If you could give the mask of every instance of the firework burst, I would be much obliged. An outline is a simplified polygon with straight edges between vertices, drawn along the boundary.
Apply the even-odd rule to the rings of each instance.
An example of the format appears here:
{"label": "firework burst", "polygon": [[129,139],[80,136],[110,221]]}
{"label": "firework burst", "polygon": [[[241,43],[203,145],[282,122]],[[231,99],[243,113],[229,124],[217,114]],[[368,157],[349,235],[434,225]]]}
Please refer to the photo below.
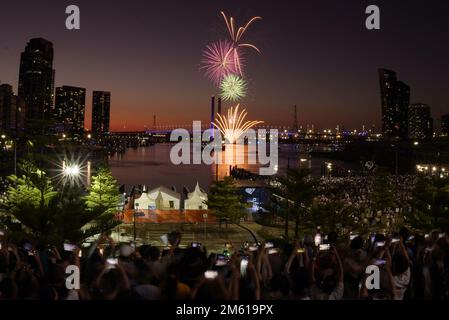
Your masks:
{"label": "firework burst", "polygon": [[232,41],[234,45],[229,49],[228,54],[233,56],[234,61],[239,74],[243,76],[242,66],[242,62],[240,59],[238,48],[243,47],[251,48],[255,50],[259,53],[261,53],[259,49],[254,45],[250,43],[241,43],[243,36],[251,25],[256,21],[263,19],[258,16],[251,18],[244,27],[239,27],[238,30],[235,26],[235,21],[233,17],[228,18],[222,10],[221,14],[224,19],[229,33]]}
{"label": "firework burst", "polygon": [[[232,42],[226,40],[209,44],[203,52],[203,56],[201,69],[205,71],[205,75],[218,86],[225,77],[231,74],[235,74],[239,73],[243,66],[244,61],[239,53],[239,50],[234,50],[234,46]],[[239,66],[237,68],[237,60]]]}
{"label": "firework burst", "polygon": [[223,79],[220,85],[221,93],[221,97],[226,101],[231,101],[235,102],[245,97],[247,89],[247,85],[245,80],[238,75],[230,74]]}
{"label": "firework burst", "polygon": [[262,121],[245,121],[247,114],[246,109],[242,109],[239,113],[239,103],[235,108],[233,107],[229,108],[227,112],[227,116],[223,116],[217,113],[217,120],[213,124],[221,133],[228,143],[234,144],[246,131],[255,126],[264,122]]}

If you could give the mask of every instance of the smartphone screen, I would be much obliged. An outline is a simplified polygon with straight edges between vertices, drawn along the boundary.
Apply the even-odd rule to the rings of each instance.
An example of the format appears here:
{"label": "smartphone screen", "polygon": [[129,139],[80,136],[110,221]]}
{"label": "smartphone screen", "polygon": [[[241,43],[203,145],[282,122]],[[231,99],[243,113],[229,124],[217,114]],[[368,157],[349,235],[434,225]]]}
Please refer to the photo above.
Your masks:
{"label": "smartphone screen", "polygon": [[163,235],[160,237],[161,241],[164,245],[165,246],[169,245],[168,244],[168,235],[164,234],[166,235]]}
{"label": "smartphone screen", "polygon": [[64,250],[67,251],[74,251],[76,248],[77,247],[73,244],[71,244],[65,243],[64,246]]}
{"label": "smartphone screen", "polygon": [[376,242],[375,245],[377,247],[384,247],[385,246],[385,242],[383,241],[381,242]]}
{"label": "smartphone screen", "polygon": [[320,234],[316,234],[314,238],[314,240],[315,246],[319,246],[321,244],[322,240],[321,236]]}
{"label": "smartphone screen", "polygon": [[221,254],[219,254],[218,256],[217,254],[216,265],[217,266],[223,266],[227,265],[228,261],[228,260],[225,255]]}
{"label": "smartphone screen", "polygon": [[240,269],[240,273],[243,278],[245,278],[247,274],[248,259],[249,258],[245,256],[241,258]]}
{"label": "smartphone screen", "polygon": [[218,272],[214,270],[209,270],[205,271],[204,275],[206,279],[214,279],[218,276]]}
{"label": "smartphone screen", "polygon": [[330,244],[322,244],[320,245],[319,246],[319,250],[322,251],[326,251],[330,249]]}
{"label": "smartphone screen", "polygon": [[107,267],[108,269],[112,269],[116,268],[116,267],[118,263],[118,259],[116,258],[109,258],[105,261],[107,262]]}
{"label": "smartphone screen", "polygon": [[382,265],[386,264],[386,260],[378,259],[375,261],[375,265],[379,266]]}

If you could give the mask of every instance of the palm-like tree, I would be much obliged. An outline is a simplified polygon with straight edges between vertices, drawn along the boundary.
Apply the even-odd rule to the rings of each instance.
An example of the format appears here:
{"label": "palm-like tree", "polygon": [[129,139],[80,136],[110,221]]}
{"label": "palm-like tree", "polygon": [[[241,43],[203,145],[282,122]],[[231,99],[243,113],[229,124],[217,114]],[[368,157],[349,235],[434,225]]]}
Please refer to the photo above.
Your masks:
{"label": "palm-like tree", "polygon": [[310,177],[310,171],[305,169],[289,169],[285,176],[279,177],[272,190],[273,195],[285,207],[287,207],[287,213],[285,216],[285,237],[288,238],[288,228],[289,218],[293,217],[295,224],[295,232],[294,237],[297,238],[299,234],[299,226],[302,219],[304,223],[307,216],[310,212],[311,205],[316,194],[315,188],[316,184],[316,181]]}
{"label": "palm-like tree", "polygon": [[[8,219],[7,224],[12,230],[16,230],[16,237],[25,236],[42,244],[49,244],[60,245],[65,239],[78,244],[87,238],[110,229],[118,224],[114,217],[118,202],[118,189],[113,179],[105,189],[109,190],[107,196],[109,200],[95,206],[87,201],[96,197],[93,190],[89,190],[88,194],[85,198],[86,191],[81,188],[73,187],[61,194],[54,189],[51,179],[31,162],[25,162],[20,165],[21,176],[9,176],[10,185],[7,192],[5,201],[2,206],[4,212],[15,219]],[[94,182],[99,179],[98,175],[93,178]],[[100,171],[103,175],[108,173]]]}
{"label": "palm-like tree", "polygon": [[406,221],[408,225],[414,228],[429,231],[435,228],[444,228],[449,226],[449,178],[427,177],[419,177],[413,193],[413,200],[411,201],[412,209],[413,210],[406,215]]}

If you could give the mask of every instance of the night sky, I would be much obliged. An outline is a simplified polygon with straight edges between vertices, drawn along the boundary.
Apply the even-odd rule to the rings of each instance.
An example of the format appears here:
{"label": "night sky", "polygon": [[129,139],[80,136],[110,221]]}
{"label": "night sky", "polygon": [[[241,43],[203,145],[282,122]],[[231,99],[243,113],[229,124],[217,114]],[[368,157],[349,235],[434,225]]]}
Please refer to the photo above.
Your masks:
{"label": "night sky", "polygon": [[[264,120],[268,123],[292,125],[293,119],[293,105],[298,104],[300,125],[315,124],[315,128],[334,128],[338,124],[353,128],[380,124],[380,101],[377,68],[384,67],[395,70],[398,74],[398,78],[411,86],[411,102],[429,103],[436,119],[449,110],[449,0],[408,1],[400,0],[312,0],[168,0],[160,1],[52,0],[30,1],[2,1],[0,25],[0,82],[12,84],[17,93],[20,54],[31,37],[44,37],[54,43],[55,52],[56,86],[71,85],[87,88],[86,127],[90,128],[92,90],[104,90],[112,92],[111,130],[143,130],[145,125],[152,126],[153,114],[157,114],[158,124],[185,124],[195,120],[207,121],[209,114],[209,99],[218,92],[199,70],[202,50],[210,42],[227,38],[227,31],[219,13],[222,9],[243,24],[255,14],[264,17],[249,29],[246,38],[261,49],[262,55],[249,51],[246,72],[249,84],[249,96],[241,103],[248,109],[250,118]],[[381,31],[369,31],[365,29],[365,7],[375,3],[381,7]],[[65,30],[65,7],[71,4],[79,5],[81,12],[81,31]]]}

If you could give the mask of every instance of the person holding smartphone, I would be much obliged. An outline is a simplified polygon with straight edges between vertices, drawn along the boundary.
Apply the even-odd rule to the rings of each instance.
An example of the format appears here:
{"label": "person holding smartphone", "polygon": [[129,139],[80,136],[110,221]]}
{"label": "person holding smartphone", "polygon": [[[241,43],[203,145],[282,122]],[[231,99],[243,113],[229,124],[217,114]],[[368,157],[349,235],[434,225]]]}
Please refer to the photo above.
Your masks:
{"label": "person holding smartphone", "polygon": [[392,270],[394,289],[394,300],[403,300],[405,292],[409,287],[411,279],[411,262],[408,255],[407,251],[402,241],[397,244],[398,247],[392,258]]}
{"label": "person holding smartphone", "polygon": [[273,272],[271,262],[269,258],[268,250],[271,250],[266,248],[265,243],[262,243],[258,248],[256,260],[256,268],[259,278],[260,278],[262,287],[265,288],[269,286],[270,281],[273,276]]}
{"label": "person holding smartphone", "polygon": [[[311,274],[311,295],[313,300],[341,300],[343,296],[344,292],[344,275],[343,268],[340,256],[335,246],[333,244],[330,248],[329,253],[336,259],[337,265],[336,269],[319,270],[319,266],[316,260],[312,263]],[[316,271],[321,271],[322,276],[321,277],[320,283],[317,283],[317,279],[315,275]]]}
{"label": "person holding smartphone", "polygon": [[[299,241],[296,241],[294,249],[293,249],[289,258],[286,263],[284,272],[292,282],[291,291],[291,295],[294,300],[310,300],[309,285],[310,260],[309,255],[309,250],[305,247],[300,245]],[[284,280],[281,277],[280,281]],[[285,297],[285,291],[284,294]]]}
{"label": "person holding smartphone", "polygon": [[368,259],[366,267],[373,265],[377,266],[380,270],[380,289],[368,289],[366,285],[366,280],[369,274],[365,274],[360,283],[360,291],[359,296],[361,299],[372,300],[394,300],[394,283],[393,276],[391,272],[391,267],[390,242],[385,240],[385,246],[378,246],[376,250],[374,250],[370,258]]}
{"label": "person holding smartphone", "polygon": [[97,290],[98,297],[93,297],[102,300],[114,300],[124,296],[130,293],[131,289],[128,277],[119,260],[115,258],[110,258],[107,262],[95,281],[95,286]]}

